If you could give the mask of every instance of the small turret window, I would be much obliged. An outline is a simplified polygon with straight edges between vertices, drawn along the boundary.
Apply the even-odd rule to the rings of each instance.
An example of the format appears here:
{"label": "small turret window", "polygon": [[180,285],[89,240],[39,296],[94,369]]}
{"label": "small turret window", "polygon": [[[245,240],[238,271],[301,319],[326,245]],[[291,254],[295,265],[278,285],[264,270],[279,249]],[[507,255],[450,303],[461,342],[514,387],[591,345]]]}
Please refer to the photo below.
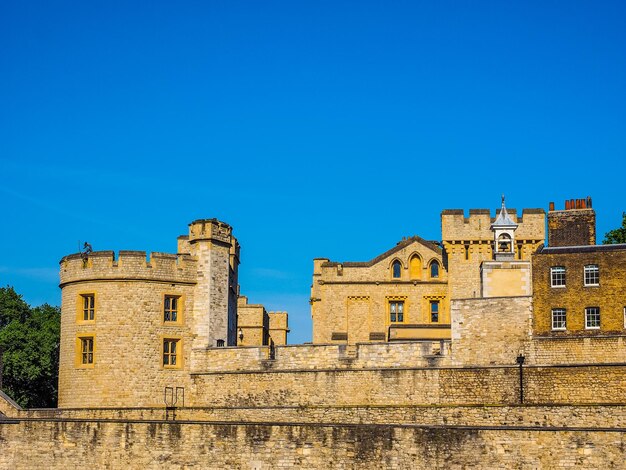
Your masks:
{"label": "small turret window", "polygon": [[393,262],[392,267],[392,277],[395,278],[400,278],[401,276],[401,265],[400,261],[397,260]]}

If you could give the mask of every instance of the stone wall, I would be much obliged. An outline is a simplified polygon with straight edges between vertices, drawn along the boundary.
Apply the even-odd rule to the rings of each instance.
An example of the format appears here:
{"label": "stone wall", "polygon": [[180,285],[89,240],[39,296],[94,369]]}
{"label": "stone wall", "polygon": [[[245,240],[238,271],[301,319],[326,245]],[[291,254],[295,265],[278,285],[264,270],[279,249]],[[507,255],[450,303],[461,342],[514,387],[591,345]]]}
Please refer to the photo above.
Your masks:
{"label": "stone wall", "polygon": [[365,343],[347,346],[339,344],[321,345],[306,344],[302,345],[276,346],[274,352],[274,359],[270,360],[270,347],[193,349],[192,354],[193,372],[240,371],[296,370],[343,369],[384,368],[410,367],[448,364],[449,342],[445,342],[442,351],[440,341],[428,342]]}
{"label": "stone wall", "polygon": [[[492,367],[377,369],[310,370],[296,371],[267,370],[263,372],[217,372],[194,374],[191,394],[194,406],[225,406],[229,407],[272,406],[386,406],[423,405],[514,404],[519,402],[520,388],[519,370],[516,365]],[[626,373],[626,364],[611,365],[525,366],[523,372],[524,402],[531,404],[592,404],[596,403],[623,404],[626,393],[626,382],[622,379]]]}
{"label": "stone wall", "polygon": [[96,468],[137,468],[148,469],[173,468],[244,469],[309,468],[313,469],[350,468],[428,469],[435,468],[622,468],[626,457],[626,433],[622,430],[600,430],[589,427],[571,430],[535,427],[440,427],[407,425],[269,424],[174,422],[63,420],[21,421],[17,424],[0,424],[0,469],[50,468],[55,469],[81,468],[87,465]]}
{"label": "stone wall", "polygon": [[[157,406],[163,403],[163,391],[166,386],[189,386],[191,342],[190,325],[194,294],[193,285],[131,279],[127,280],[98,280],[70,283],[62,289],[62,305],[59,376],[59,407],[92,406]],[[165,338],[179,339],[176,368],[166,368],[162,365],[163,342]],[[163,303],[165,294],[179,296],[178,322],[163,322]],[[95,297],[95,316],[93,321],[82,321],[81,293],[92,293]],[[80,364],[80,340],[83,336],[94,338],[93,364]]]}
{"label": "stone wall", "polygon": [[530,339],[530,330],[532,314],[532,298],[528,296],[516,297],[454,300],[451,307],[453,320],[452,327],[453,350],[451,359],[453,364],[460,365],[470,364],[479,365],[502,364],[515,364],[515,359],[519,353],[524,353]]}
{"label": "stone wall", "polygon": [[176,410],[162,408],[119,408],[14,410],[7,415],[15,419],[64,419],[115,420],[164,420],[218,422],[277,423],[402,424],[412,424],[446,426],[514,426],[626,428],[626,405],[526,405],[486,405],[440,406],[436,405],[372,406],[326,406],[224,407],[217,406],[176,408]]}

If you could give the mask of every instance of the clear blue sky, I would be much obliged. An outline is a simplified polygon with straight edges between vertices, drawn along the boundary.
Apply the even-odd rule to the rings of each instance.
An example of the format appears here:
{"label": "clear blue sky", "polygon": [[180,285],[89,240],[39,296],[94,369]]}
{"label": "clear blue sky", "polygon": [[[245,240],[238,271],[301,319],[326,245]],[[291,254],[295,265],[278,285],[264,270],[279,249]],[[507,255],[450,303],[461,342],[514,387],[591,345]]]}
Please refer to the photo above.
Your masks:
{"label": "clear blue sky", "polygon": [[4,0],[0,4],[0,185],[3,221],[0,237],[0,285],[13,285],[29,302],[59,304],[58,261],[86,239],[98,250],[123,249],[175,252],[176,239],[193,219],[217,217],[231,224],[242,246],[241,290],[253,302],[264,302],[269,309],[290,311],[291,343],[310,340],[309,290],[314,256],[342,260],[368,260],[391,247],[404,236],[416,234],[428,239],[440,239],[440,210],[447,208],[497,208],[503,191],[511,208],[561,206],[564,199],[593,196],[600,234],[619,225],[626,202],[626,2],[580,1],[352,1],[335,1],[37,2]]}

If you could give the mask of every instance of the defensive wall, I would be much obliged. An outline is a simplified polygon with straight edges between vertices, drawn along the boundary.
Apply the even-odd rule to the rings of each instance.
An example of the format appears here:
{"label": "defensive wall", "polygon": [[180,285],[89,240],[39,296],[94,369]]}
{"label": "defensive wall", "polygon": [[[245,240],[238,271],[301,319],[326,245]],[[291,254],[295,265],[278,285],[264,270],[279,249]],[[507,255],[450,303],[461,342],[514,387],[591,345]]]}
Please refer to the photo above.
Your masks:
{"label": "defensive wall", "polygon": [[623,429],[599,429],[588,426],[580,428],[543,428],[535,426],[449,426],[300,423],[289,424],[232,422],[228,423],[143,421],[117,421],[40,419],[24,420],[14,424],[0,422],[0,469],[50,468],[54,469],[81,468],[87,464],[96,468],[171,468],[250,469],[299,468],[325,469],[368,468],[412,469],[450,468],[584,468],[621,469],[626,458],[626,434]]}

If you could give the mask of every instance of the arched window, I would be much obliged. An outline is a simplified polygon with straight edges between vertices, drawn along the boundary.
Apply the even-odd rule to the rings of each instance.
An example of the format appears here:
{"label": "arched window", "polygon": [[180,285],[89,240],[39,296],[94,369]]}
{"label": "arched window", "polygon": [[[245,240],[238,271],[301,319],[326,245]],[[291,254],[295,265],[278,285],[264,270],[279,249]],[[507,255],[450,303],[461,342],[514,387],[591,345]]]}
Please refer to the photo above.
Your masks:
{"label": "arched window", "polygon": [[400,278],[401,276],[401,265],[400,261],[396,260],[392,263],[392,277],[395,278]]}
{"label": "arched window", "polygon": [[430,266],[430,277],[433,278],[438,278],[439,276],[439,265],[438,261],[433,261]]}
{"label": "arched window", "polygon": [[422,263],[420,257],[416,254],[411,257],[409,264],[410,278],[413,279],[420,279],[421,277]]}

